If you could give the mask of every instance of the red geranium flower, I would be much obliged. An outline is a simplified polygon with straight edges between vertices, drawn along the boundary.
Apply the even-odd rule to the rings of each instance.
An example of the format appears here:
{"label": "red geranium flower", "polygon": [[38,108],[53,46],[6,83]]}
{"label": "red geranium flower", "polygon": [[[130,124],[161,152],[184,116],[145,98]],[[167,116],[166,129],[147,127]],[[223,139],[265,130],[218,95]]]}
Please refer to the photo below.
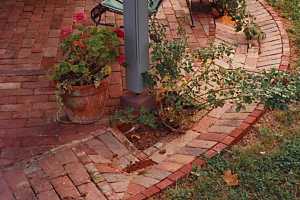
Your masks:
{"label": "red geranium flower", "polygon": [[86,47],[85,46],[82,42],[83,41],[74,41],[73,44],[74,46],[82,48],[82,49]]}
{"label": "red geranium flower", "polygon": [[125,56],[126,55],[122,54],[118,56],[117,60],[120,65],[124,65],[126,60]]}
{"label": "red geranium flower", "polygon": [[72,31],[72,27],[64,27],[63,29],[62,27],[60,34],[61,38],[63,38],[63,39],[67,37],[71,34],[73,30]]}
{"label": "red geranium flower", "polygon": [[115,29],[114,31],[117,35],[119,38],[124,39],[125,38],[125,34],[123,30],[121,29]]}
{"label": "red geranium flower", "polygon": [[83,22],[85,21],[86,17],[84,12],[77,12],[79,13],[75,13],[73,17],[73,21],[78,23]]}

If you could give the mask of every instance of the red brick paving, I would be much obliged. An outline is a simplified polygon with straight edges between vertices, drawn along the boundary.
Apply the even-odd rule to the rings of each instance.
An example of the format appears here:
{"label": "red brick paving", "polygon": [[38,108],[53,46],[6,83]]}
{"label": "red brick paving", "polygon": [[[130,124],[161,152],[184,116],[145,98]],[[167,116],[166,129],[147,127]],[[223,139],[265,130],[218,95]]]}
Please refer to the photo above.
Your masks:
{"label": "red brick paving", "polygon": [[[53,0],[2,0],[0,6],[0,167],[8,165],[16,161],[27,158],[45,151],[55,146],[63,144],[72,140],[80,138],[92,130],[86,126],[60,125],[55,123],[57,108],[54,86],[53,82],[49,80],[49,69],[52,69],[54,64],[59,60],[60,54],[58,50],[60,39],[60,31],[63,27],[72,26],[73,22],[72,15],[79,11],[85,11],[88,17],[92,7],[96,5],[97,0],[73,0],[67,1]],[[111,98],[107,107],[107,111],[119,103],[119,98],[123,92],[123,88],[122,75],[120,66],[114,64],[113,69],[110,94]],[[119,24],[123,21],[116,20]],[[92,22],[88,21],[85,23],[89,24]]]}
{"label": "red brick paving", "polygon": [[[1,152],[0,162],[9,162],[15,158],[22,157],[22,154],[31,155],[34,148],[47,153],[32,160],[26,160],[12,167],[3,169],[0,173],[0,199],[25,200],[29,199],[50,200],[58,200],[68,197],[84,197],[88,200],[103,199],[145,199],[173,184],[190,172],[193,166],[202,166],[206,163],[199,156],[210,158],[240,139],[248,128],[260,117],[263,111],[260,105],[250,105],[242,113],[235,113],[233,105],[227,104],[222,108],[217,109],[208,114],[209,118],[205,117],[194,126],[193,131],[188,131],[181,136],[167,143],[162,143],[155,145],[154,151],[148,151],[146,158],[156,160],[158,163],[139,172],[127,173],[122,171],[127,163],[135,162],[145,158],[145,154],[137,150],[117,131],[102,129],[92,132],[99,127],[82,126],[83,132],[74,126],[60,126],[60,129],[53,130],[58,125],[50,126],[46,129],[35,129],[24,131],[24,140],[5,140],[4,144],[0,142]],[[259,70],[263,67],[269,68],[268,64],[273,64],[280,69],[287,69],[289,51],[288,38],[280,20],[270,6],[261,1],[248,0],[248,8],[251,13],[260,17],[258,23],[267,34],[267,38],[263,43],[262,53],[258,55],[258,49],[253,48],[246,52],[244,43],[238,43],[233,62],[253,70]],[[216,37],[215,42],[226,41],[230,44],[234,44],[238,41],[243,41],[242,36],[234,32],[232,28],[226,26],[216,21]],[[177,0],[168,0],[163,5],[163,12],[158,15],[162,21],[169,19],[173,24],[175,19],[172,15],[179,13],[179,17],[183,12],[173,12],[181,9]],[[269,52],[276,42],[276,49],[282,49],[271,54],[282,59],[269,63],[265,61],[269,59]],[[43,130],[46,137],[45,141],[36,139],[35,135]],[[200,34],[213,31],[204,24],[203,31],[194,31]],[[248,65],[247,58],[256,59],[257,66]],[[50,151],[45,150],[64,143],[68,143]],[[7,110],[19,108],[17,106],[3,106]],[[17,87],[19,84],[8,84],[3,87]],[[196,36],[191,41],[197,46],[203,43],[196,43]],[[23,9],[28,12],[34,9],[30,6]],[[157,154],[161,149],[165,149],[166,154]],[[54,131],[55,135],[49,135],[47,131]],[[31,41],[26,41],[25,46],[29,45]],[[28,52],[22,51],[21,57]],[[42,146],[43,150],[38,149],[37,146]],[[33,148],[29,146],[36,143]],[[11,149],[7,149],[7,143]],[[22,130],[17,133],[22,134]],[[108,166],[103,168],[104,164]],[[18,124],[22,124],[21,120]]]}
{"label": "red brick paving", "polygon": [[[60,39],[60,28],[73,25],[72,17],[75,12],[84,11],[89,17],[89,10],[96,5],[97,0],[78,0],[62,1],[56,0],[52,1],[46,0],[42,1],[36,0],[3,0],[0,5],[0,166],[7,166],[19,161],[44,152],[56,146],[81,138],[90,131],[101,127],[101,125],[89,126],[61,125],[53,122],[56,117],[57,105],[54,90],[54,84],[49,79],[48,71],[59,58],[58,48]],[[192,29],[189,25],[188,16],[185,0],[165,0],[160,11],[157,16],[160,21],[170,26],[169,37],[174,36],[179,21],[186,20],[185,28],[189,36],[190,45],[197,47],[207,45],[209,37],[214,33],[214,23],[211,17],[203,13],[195,12],[196,27]],[[108,110],[119,103],[119,98],[125,88],[124,79],[124,71],[116,64],[111,77],[110,94],[111,99],[108,103]],[[107,13],[104,20],[122,25],[122,16]],[[88,20],[87,24],[92,23]]]}

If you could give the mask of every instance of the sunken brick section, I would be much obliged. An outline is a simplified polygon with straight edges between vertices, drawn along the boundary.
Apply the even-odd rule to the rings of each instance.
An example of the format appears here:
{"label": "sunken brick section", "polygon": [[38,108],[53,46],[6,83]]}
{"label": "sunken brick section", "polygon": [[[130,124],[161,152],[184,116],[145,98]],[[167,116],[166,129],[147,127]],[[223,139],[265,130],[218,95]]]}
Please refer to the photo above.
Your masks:
{"label": "sunken brick section", "polygon": [[[204,158],[211,158],[239,140],[264,112],[264,108],[258,104],[250,105],[237,114],[234,105],[227,103],[221,108],[214,109],[199,121],[193,128],[174,140],[166,143],[158,143],[142,152],[137,150],[122,134],[115,130],[102,128],[95,131],[91,131],[93,127],[89,127],[91,132],[86,136],[74,141],[75,137],[71,133],[72,142],[20,163],[0,171],[0,199],[15,200],[30,200],[34,199],[43,200],[61,200],[65,198],[79,198],[84,196],[88,200],[119,200],[123,199],[134,200],[140,200],[148,198],[172,185],[179,179],[185,176],[192,170],[192,166],[202,166],[206,163]],[[233,27],[225,25],[216,20],[215,32],[208,27],[203,29],[215,33],[215,43],[224,42],[235,47],[235,54],[233,58],[233,66],[243,67],[247,69],[257,71],[274,67],[283,70],[288,70],[289,41],[277,14],[267,5],[262,1],[248,0],[248,7],[250,12],[257,17],[257,22],[267,34],[267,38],[262,43],[261,54],[258,54],[258,48],[248,49],[243,35],[234,31]],[[163,12],[158,15],[162,20],[166,20],[173,31],[176,24],[173,16],[180,7],[179,0],[165,0],[163,6]],[[150,159],[157,163],[140,170],[128,173],[124,170],[128,165]],[[187,25],[188,32],[195,34],[190,40],[191,46],[200,47],[204,38],[198,39],[195,35],[203,33],[198,28],[190,29]],[[230,67],[226,60],[219,60],[217,64]],[[74,131],[75,127],[70,127],[70,132]],[[198,23],[201,18],[196,16]],[[10,151],[5,151],[8,156]],[[162,148],[165,153],[161,153]]]}

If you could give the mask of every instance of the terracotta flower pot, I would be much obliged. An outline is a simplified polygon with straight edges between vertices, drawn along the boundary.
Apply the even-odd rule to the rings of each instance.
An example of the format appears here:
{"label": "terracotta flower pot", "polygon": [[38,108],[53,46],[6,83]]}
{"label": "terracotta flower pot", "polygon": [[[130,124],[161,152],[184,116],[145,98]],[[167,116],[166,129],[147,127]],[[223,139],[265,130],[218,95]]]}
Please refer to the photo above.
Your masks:
{"label": "terracotta flower pot", "polygon": [[78,86],[73,86],[70,94],[63,95],[62,98],[65,108],[66,113],[68,117],[72,122],[80,124],[87,124],[95,122],[101,119],[104,112],[105,107],[108,96],[108,81],[103,81],[96,89],[94,85]]}

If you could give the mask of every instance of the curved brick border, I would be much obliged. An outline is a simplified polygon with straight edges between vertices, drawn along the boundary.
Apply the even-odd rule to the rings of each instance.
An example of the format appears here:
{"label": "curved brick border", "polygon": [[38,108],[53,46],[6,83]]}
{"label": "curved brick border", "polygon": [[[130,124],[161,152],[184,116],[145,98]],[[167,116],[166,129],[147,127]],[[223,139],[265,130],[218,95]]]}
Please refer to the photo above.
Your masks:
{"label": "curved brick border", "polygon": [[[262,116],[265,111],[263,107],[259,106],[255,106],[257,107],[242,121],[238,127],[233,130],[228,134],[212,134],[210,133],[206,134],[202,134],[199,139],[210,141],[214,141],[213,145],[204,152],[204,154],[207,158],[211,158],[226,148],[227,148],[240,140],[247,132],[252,125]],[[182,178],[189,174],[192,170],[192,166],[196,166],[201,167],[205,164],[205,160],[199,158],[195,158],[195,159],[176,170],[164,179],[158,183],[144,190],[129,198],[128,200],[140,200],[148,198],[174,184],[177,180]],[[289,67],[289,63],[290,51],[288,35],[284,28],[283,24],[278,14],[274,11],[272,7],[263,0],[257,0],[271,16],[275,22],[280,33],[280,37],[282,45],[282,53],[281,60],[279,66],[279,70],[287,71]],[[202,124],[200,130],[204,126],[208,127],[217,122],[212,119],[208,117],[204,117],[198,124]]]}

